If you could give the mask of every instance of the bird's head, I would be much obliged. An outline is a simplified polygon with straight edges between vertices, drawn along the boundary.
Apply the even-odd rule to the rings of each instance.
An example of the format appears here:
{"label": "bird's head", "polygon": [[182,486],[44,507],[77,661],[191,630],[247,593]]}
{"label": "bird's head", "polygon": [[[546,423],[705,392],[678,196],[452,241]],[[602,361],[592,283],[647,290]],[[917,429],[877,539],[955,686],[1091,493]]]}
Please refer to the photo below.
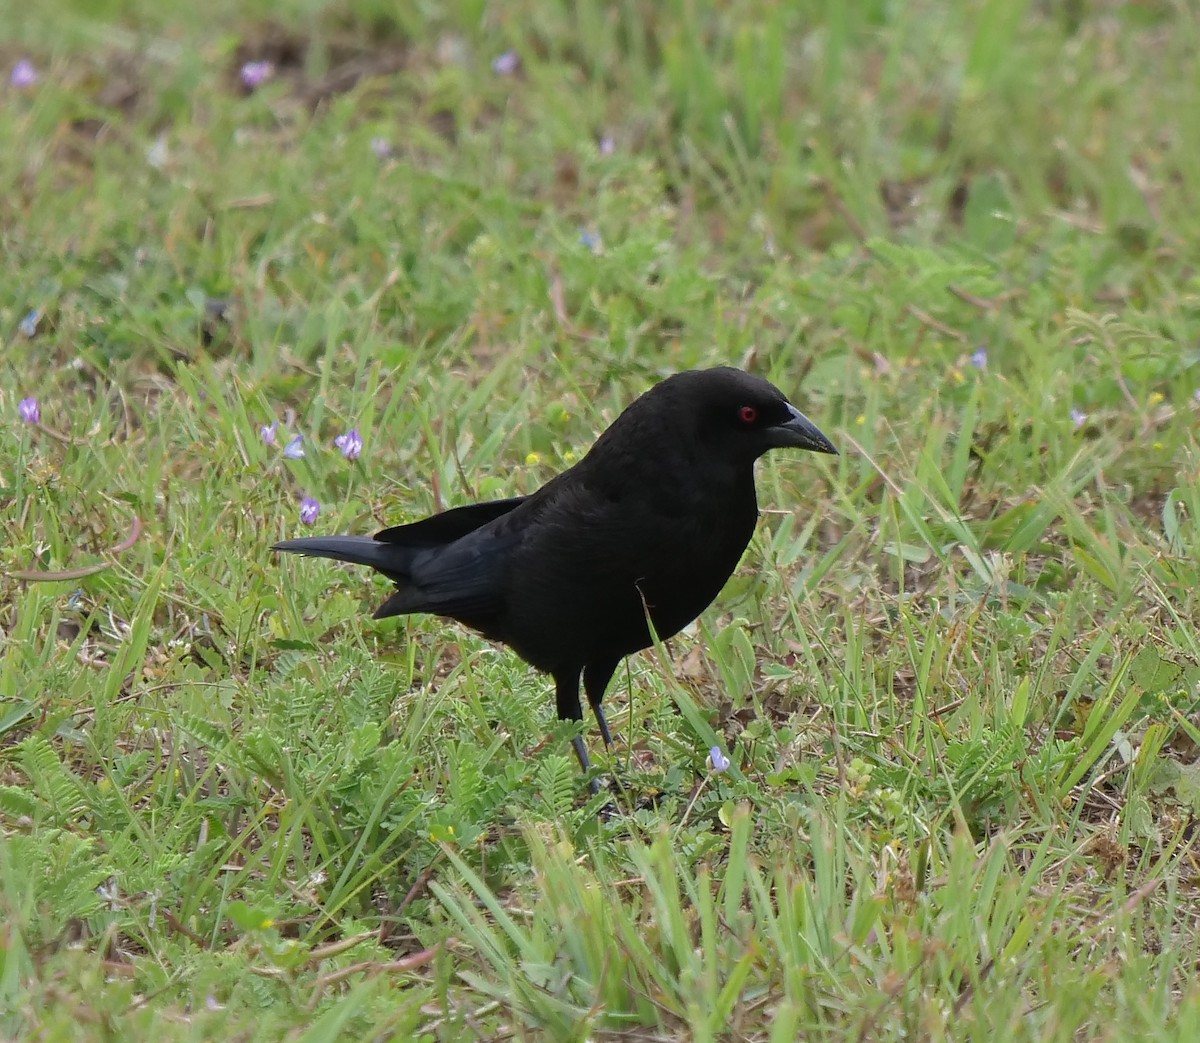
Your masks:
{"label": "bird's head", "polygon": [[696,436],[710,452],[738,459],[754,460],[773,448],[789,447],[836,455],[837,451],[829,439],[789,401],[777,387],[760,377],[729,367],[687,372],[670,377],[655,389],[675,399],[673,411],[686,409],[693,419]]}

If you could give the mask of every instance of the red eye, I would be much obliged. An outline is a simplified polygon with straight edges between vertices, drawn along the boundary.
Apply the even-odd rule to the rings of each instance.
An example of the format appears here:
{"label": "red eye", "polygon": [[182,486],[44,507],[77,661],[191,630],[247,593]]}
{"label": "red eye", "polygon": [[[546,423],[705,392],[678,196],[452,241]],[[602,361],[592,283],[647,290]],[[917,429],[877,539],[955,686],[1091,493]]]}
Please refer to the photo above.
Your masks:
{"label": "red eye", "polygon": [[747,405],[740,408],[739,413],[739,418],[742,423],[748,426],[754,424],[758,418],[758,412],[756,408],[752,406]]}

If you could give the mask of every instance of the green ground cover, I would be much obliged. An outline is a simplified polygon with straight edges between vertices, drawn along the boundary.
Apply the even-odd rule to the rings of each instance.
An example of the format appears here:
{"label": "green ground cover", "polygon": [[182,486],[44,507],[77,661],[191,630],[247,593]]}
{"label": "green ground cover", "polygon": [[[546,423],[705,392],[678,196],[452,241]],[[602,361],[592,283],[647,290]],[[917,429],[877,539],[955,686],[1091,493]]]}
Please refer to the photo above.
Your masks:
{"label": "green ground cover", "polygon": [[[41,0],[5,11],[0,73],[0,1037],[48,1039],[1193,1040],[1200,1037],[1195,816],[1200,808],[1200,76],[1200,12],[1192,2],[872,2],[453,3]],[[510,654],[436,618],[370,622],[386,584],[324,562],[276,560],[269,543],[301,532],[369,531],[447,506],[531,490],[581,454],[621,408],[667,372],[728,362],[776,381],[844,450],[838,459],[776,452],[759,467],[762,524],[737,574],[697,627],[617,673],[610,712],[621,773],[620,814],[597,819],[542,679]],[[348,461],[332,441],[354,427],[364,449]],[[730,755],[728,773],[706,764],[714,742]],[[320,505],[311,527],[300,519],[302,496]]]}

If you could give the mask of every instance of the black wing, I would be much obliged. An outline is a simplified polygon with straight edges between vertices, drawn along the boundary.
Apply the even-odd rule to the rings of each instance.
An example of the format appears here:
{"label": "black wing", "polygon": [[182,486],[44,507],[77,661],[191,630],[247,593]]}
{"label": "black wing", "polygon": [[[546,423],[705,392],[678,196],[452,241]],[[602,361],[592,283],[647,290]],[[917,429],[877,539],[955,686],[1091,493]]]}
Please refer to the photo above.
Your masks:
{"label": "black wing", "polygon": [[525,495],[499,500],[482,502],[451,509],[411,523],[386,528],[376,533],[374,539],[381,542],[402,544],[414,548],[430,548],[443,546],[453,542],[513,510],[526,500]]}

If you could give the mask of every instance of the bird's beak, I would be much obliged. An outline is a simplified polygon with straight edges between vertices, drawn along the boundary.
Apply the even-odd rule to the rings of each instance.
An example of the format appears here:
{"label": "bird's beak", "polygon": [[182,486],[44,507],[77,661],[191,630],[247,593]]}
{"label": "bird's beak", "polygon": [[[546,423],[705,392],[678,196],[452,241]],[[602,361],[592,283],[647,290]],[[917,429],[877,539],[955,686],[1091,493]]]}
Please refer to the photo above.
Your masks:
{"label": "bird's beak", "polygon": [[787,407],[791,418],[782,423],[773,426],[765,430],[772,447],[793,447],[827,454],[838,455],[838,451],[827,437],[806,417],[789,403]]}

